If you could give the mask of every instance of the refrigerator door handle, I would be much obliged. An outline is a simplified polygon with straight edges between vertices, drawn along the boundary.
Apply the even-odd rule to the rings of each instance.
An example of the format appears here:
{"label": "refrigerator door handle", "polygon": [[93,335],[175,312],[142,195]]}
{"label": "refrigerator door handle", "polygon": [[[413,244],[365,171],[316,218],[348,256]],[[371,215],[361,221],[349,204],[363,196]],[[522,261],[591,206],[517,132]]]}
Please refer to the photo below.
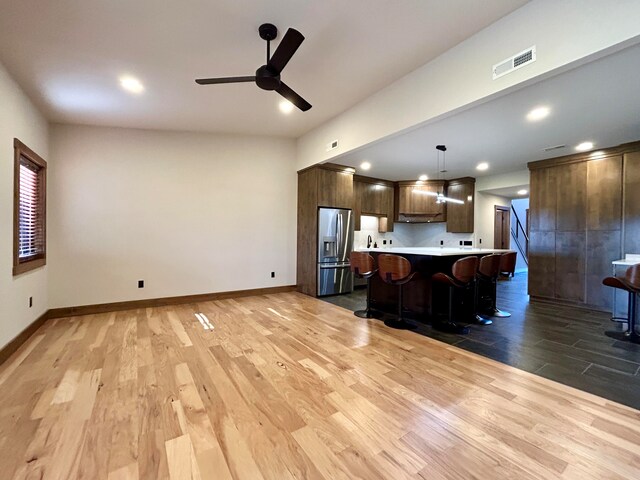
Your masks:
{"label": "refrigerator door handle", "polygon": [[338,259],[340,255],[341,250],[342,251],[341,247],[342,227],[342,215],[341,213],[337,213],[336,218],[336,252]]}

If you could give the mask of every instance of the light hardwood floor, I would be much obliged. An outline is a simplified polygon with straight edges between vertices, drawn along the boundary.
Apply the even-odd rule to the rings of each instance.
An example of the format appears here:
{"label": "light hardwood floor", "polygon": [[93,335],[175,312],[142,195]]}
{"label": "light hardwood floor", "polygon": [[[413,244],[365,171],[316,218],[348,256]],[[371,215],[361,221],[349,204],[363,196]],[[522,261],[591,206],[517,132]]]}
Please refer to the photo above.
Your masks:
{"label": "light hardwood floor", "polygon": [[[0,368],[0,478],[89,479],[289,479],[501,479],[640,479],[640,412],[410,332],[390,330],[378,321],[359,319],[346,310],[293,292],[205,303],[50,320]],[[205,331],[195,314],[203,311],[215,328]]]}

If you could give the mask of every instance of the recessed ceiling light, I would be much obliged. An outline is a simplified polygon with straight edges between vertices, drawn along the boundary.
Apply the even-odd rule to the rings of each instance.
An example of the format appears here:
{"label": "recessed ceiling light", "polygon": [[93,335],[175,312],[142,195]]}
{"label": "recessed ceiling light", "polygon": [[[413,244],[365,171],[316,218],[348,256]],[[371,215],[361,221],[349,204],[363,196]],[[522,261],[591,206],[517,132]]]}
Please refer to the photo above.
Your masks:
{"label": "recessed ceiling light", "polygon": [[420,181],[424,181],[428,180],[428,176],[425,174],[421,175],[420,174],[419,179]]}
{"label": "recessed ceiling light", "polygon": [[361,163],[360,168],[364,170],[369,170],[371,166],[370,162],[369,162],[366,161]]}
{"label": "recessed ceiling light", "polygon": [[529,192],[525,189],[522,189],[517,192],[518,195],[525,195]]}
{"label": "recessed ceiling light", "polygon": [[595,145],[591,142],[583,142],[578,145],[574,148],[578,151],[586,151],[591,150],[594,146]]}
{"label": "recessed ceiling light", "polygon": [[481,162],[483,163],[479,163],[476,167],[476,169],[480,171],[484,171],[488,169],[489,168],[489,164],[486,162]]}
{"label": "recessed ceiling light", "polygon": [[142,83],[137,79],[133,77],[129,76],[123,76],[119,78],[120,84],[122,88],[132,93],[138,94],[144,92],[144,87]]}
{"label": "recessed ceiling light", "polygon": [[290,113],[293,111],[294,105],[290,102],[287,100],[282,100],[279,104],[280,111],[286,114]]}
{"label": "recessed ceiling light", "polygon": [[550,111],[549,107],[541,106],[543,107],[539,107],[535,108],[528,113],[526,117],[527,119],[528,120],[533,122],[541,120],[545,118],[549,115]]}

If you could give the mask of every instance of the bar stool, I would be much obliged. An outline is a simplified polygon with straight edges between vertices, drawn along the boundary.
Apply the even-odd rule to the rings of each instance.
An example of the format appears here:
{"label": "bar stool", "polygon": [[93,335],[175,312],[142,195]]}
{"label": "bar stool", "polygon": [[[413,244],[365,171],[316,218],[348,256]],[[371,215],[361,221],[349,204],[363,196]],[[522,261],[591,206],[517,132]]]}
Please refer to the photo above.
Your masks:
{"label": "bar stool", "polygon": [[399,255],[385,254],[380,254],[377,259],[378,265],[378,274],[383,281],[388,284],[398,286],[399,295],[398,300],[398,310],[397,319],[391,320],[385,320],[385,325],[398,329],[412,329],[416,327],[410,324],[405,321],[402,314],[403,306],[403,286],[412,280],[416,273],[411,271],[411,264],[407,259]]}
{"label": "bar stool", "polygon": [[[478,282],[478,289],[483,283],[490,286],[490,291],[488,296],[486,297],[478,298],[479,302],[488,297],[490,302],[489,306],[485,309],[481,309],[482,313],[492,317],[511,317],[511,313],[499,310],[496,306],[497,280],[500,272],[501,258],[502,254],[492,254],[484,256],[480,260],[477,274]],[[491,321],[478,315],[479,319],[490,322]]]}
{"label": "bar stool", "polygon": [[374,318],[370,307],[371,289],[371,283],[370,279],[377,273],[377,269],[375,269],[375,263],[374,259],[369,253],[352,251],[350,255],[350,260],[351,270],[356,277],[366,279],[367,281],[367,287],[366,310],[358,310],[354,312],[354,315],[361,318]]}
{"label": "bar stool", "polygon": [[606,335],[614,339],[628,341],[634,343],[640,343],[640,335],[635,331],[636,321],[636,297],[640,290],[640,264],[636,264],[628,268],[624,277],[607,277],[601,282],[606,286],[623,290],[628,292],[628,316],[627,321],[628,327],[625,332],[609,331],[605,332]]}
{"label": "bar stool", "polygon": [[508,252],[501,255],[501,259],[500,263],[499,272],[502,275],[510,276],[513,277],[515,273],[515,270],[517,258],[517,252]]}
{"label": "bar stool", "polygon": [[[458,260],[453,264],[451,276],[441,272],[437,273],[432,276],[432,282],[439,283],[448,286],[449,291],[448,306],[448,318],[446,323],[438,322],[433,326],[448,332],[461,334],[465,334],[469,333],[469,327],[459,325],[454,319],[454,297],[455,291],[468,291],[475,286],[475,277],[478,264],[478,259],[474,256],[469,256]],[[475,292],[474,294],[474,314],[475,312]]]}

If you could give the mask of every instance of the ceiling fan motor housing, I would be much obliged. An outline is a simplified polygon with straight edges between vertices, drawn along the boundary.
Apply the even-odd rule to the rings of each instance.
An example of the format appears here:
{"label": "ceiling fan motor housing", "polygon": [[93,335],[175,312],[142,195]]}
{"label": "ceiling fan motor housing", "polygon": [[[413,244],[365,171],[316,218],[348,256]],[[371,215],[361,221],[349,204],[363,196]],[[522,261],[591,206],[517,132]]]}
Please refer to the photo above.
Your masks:
{"label": "ceiling fan motor housing", "polygon": [[262,65],[256,72],[256,83],[259,88],[266,90],[275,90],[281,86],[280,74],[273,73],[268,67],[267,65]]}

